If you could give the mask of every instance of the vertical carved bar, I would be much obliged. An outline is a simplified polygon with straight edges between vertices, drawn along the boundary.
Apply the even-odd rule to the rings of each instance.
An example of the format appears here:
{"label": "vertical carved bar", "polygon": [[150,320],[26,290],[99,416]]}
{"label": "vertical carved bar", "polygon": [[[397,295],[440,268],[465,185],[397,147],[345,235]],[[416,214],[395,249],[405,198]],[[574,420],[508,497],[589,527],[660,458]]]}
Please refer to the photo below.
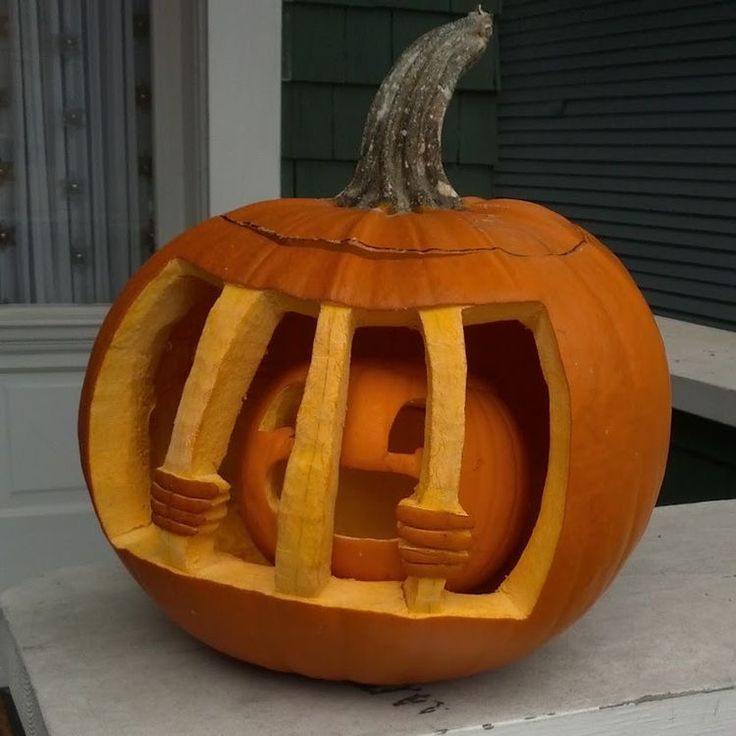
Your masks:
{"label": "vertical carved bar", "polygon": [[196,302],[203,283],[181,262],[173,259],[137,295],[120,321],[100,368],[89,410],[88,445],[86,456],[88,482],[96,488],[96,503],[101,503],[109,510],[102,521],[107,535],[112,539],[148,524],[150,487],[148,427],[150,415],[154,405],[154,375],[163,354],[170,330]]}
{"label": "vertical carved bar", "polygon": [[[409,574],[404,584],[405,599],[410,611],[427,613],[439,610],[447,576],[457,564],[465,560],[465,551],[439,549],[416,543],[424,536],[430,541],[433,531],[441,530],[467,537],[470,521],[459,503],[458,498],[464,441],[467,367],[461,307],[444,307],[420,311],[424,336],[428,374],[427,415],[425,429],[425,442],[419,484],[414,494],[400,503],[396,513],[399,523],[400,549],[405,571]],[[402,539],[402,529],[408,528],[412,541]]]}
{"label": "vertical carved bar", "polygon": [[218,474],[241,404],[281,316],[281,309],[267,293],[227,284],[210,311],[198,344],[193,366],[186,382],[178,409],[164,465],[155,472],[151,492],[152,519],[161,529],[161,548],[168,563],[184,569],[200,565],[212,552],[215,531],[226,510],[230,486]]}
{"label": "vertical carved bar", "polygon": [[344,418],[346,405],[352,339],[354,330],[354,318],[350,308],[334,305],[324,305],[320,311],[314,343],[312,359],[297,420],[294,446],[288,462],[278,513],[278,536],[276,552],[276,587],[279,592],[302,596],[316,596],[330,578],[335,504]]}

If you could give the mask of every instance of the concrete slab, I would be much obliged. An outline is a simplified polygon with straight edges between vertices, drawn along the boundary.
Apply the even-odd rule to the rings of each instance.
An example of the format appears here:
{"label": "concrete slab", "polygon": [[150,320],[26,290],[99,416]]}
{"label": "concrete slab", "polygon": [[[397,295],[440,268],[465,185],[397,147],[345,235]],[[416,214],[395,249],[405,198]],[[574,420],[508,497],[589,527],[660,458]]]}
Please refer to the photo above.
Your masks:
{"label": "concrete slab", "polygon": [[397,688],[365,687],[344,683],[327,683],[274,673],[233,661],[206,648],[167,622],[120,567],[81,567],[62,570],[6,591],[0,598],[0,649],[10,675],[12,692],[28,734],[56,736],[142,736],[172,734],[179,736],[246,736],[250,734],[318,734],[339,736],[443,734],[481,735],[489,731],[510,736],[593,736],[600,734],[691,736],[736,734],[736,500],[657,509],[645,539],[610,590],[583,621],[538,653],[502,671],[452,682]]}
{"label": "concrete slab", "polygon": [[656,320],[665,343],[672,380],[674,408],[736,427],[736,332],[729,331],[659,316]]}

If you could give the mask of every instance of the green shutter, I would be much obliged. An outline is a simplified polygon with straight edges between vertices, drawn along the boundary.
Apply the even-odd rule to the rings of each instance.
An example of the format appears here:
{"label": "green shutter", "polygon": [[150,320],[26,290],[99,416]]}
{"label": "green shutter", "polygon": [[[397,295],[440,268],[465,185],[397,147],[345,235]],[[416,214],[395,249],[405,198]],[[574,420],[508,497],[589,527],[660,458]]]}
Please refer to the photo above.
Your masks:
{"label": "green shutter", "polygon": [[497,195],[540,201],[587,227],[620,256],[632,273],[656,313],[736,330],[736,44],[736,3],[707,0],[624,0],[607,2],[584,0],[506,0],[500,28],[502,84],[499,100],[500,157],[496,179]]}

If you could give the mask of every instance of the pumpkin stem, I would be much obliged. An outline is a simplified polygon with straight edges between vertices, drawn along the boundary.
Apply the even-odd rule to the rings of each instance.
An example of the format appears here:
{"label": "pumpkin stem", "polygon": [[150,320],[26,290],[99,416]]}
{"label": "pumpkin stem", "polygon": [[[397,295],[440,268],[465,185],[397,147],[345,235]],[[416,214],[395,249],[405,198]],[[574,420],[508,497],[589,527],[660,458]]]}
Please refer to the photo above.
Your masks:
{"label": "pumpkin stem", "polygon": [[456,209],[462,206],[461,199],[448,180],[442,163],[441,136],[444,117],[458,80],[480,57],[486,48],[492,32],[492,16],[479,7],[465,17],[437,28],[422,36],[403,52],[381,85],[371,105],[364,129],[359,160],[351,182],[336,198],[338,206],[370,208],[386,205],[398,212],[427,207]]}

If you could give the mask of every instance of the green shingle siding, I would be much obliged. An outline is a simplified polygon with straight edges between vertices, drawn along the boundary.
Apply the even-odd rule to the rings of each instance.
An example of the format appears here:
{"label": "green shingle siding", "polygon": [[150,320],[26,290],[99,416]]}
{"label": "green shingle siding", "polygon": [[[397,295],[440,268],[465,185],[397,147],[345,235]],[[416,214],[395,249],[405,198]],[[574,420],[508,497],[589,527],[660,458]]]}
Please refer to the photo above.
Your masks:
{"label": "green shingle siding", "polygon": [[392,12],[386,9],[348,9],[346,13],[346,37],[349,41],[346,45],[346,81],[352,83],[380,85],[384,73],[391,65],[393,58],[391,35],[392,31]]}
{"label": "green shingle siding", "polygon": [[[295,2],[299,2],[303,4],[348,6],[352,7],[367,8],[405,9],[420,11],[447,11],[457,13],[466,13],[478,7],[478,0],[283,0],[287,6]],[[495,12],[500,10],[502,0],[485,0],[482,4],[484,9]]]}
{"label": "green shingle siding", "polygon": [[451,182],[457,191],[462,194],[491,197],[494,187],[494,173],[493,169],[486,165],[462,165],[446,163],[445,168],[448,177]]}
{"label": "green shingle siding", "polygon": [[333,154],[333,89],[329,86],[306,83],[286,87],[283,92],[282,100],[285,118],[289,124],[285,126],[282,150],[285,157],[296,159],[312,158],[317,159],[331,159]]}
{"label": "green shingle siding", "polygon": [[284,6],[284,14],[290,16],[289,21],[284,27],[289,29],[290,35],[284,40],[291,56],[290,68],[291,74],[290,81],[323,82],[341,83],[345,81],[346,55],[345,8],[328,6],[303,4],[294,2]]}
{"label": "green shingle siding", "polygon": [[334,113],[334,159],[346,161],[355,161],[360,144],[364,122],[375,91],[374,87],[356,86],[346,86],[334,87],[335,108]]}
{"label": "green shingle siding", "polygon": [[329,197],[338,193],[350,181],[355,165],[351,162],[332,161],[296,160],[295,165],[295,196]]}
{"label": "green shingle siding", "polygon": [[459,150],[458,161],[462,164],[485,164],[492,167],[498,159],[498,141],[496,119],[496,101],[494,96],[469,92],[458,96],[459,108],[459,125],[457,129],[459,133]]}
{"label": "green shingle siding", "polygon": [[282,159],[281,164],[281,195],[284,197],[295,197],[295,165],[293,159]]}

